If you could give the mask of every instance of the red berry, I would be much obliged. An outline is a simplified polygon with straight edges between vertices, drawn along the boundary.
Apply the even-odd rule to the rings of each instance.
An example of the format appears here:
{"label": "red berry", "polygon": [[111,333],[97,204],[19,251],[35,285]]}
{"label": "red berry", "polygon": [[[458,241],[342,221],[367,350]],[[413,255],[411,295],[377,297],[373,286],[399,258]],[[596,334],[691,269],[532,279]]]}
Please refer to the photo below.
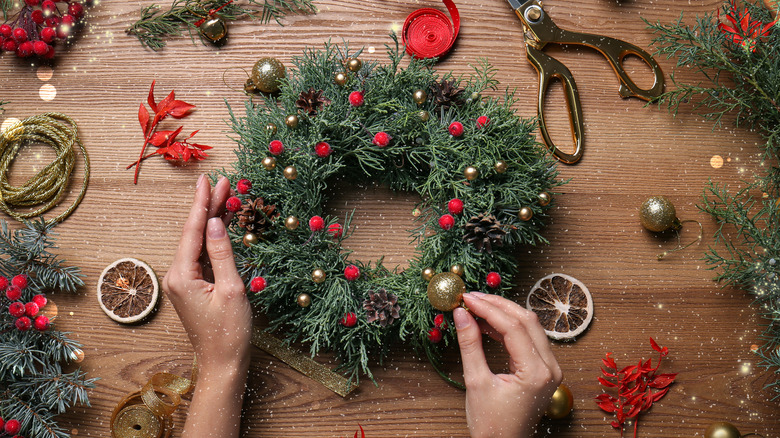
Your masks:
{"label": "red berry", "polygon": [[3,276],[0,276],[0,291],[2,291],[6,289],[9,285],[9,282],[7,278]]}
{"label": "red berry", "polygon": [[54,39],[56,36],[56,32],[54,28],[50,27],[45,27],[40,31],[41,40],[47,43],[51,43]]}
{"label": "red berry", "polygon": [[[28,317],[24,316],[19,318],[15,321],[15,325],[18,330],[22,331],[26,331],[30,329],[32,325],[31,321]],[[6,423],[6,428],[8,424],[9,423]]]}
{"label": "red berry", "polygon": [[22,294],[22,290],[18,287],[14,285],[11,285],[6,291],[6,296],[9,300],[14,301],[15,301],[20,299]]}
{"label": "red berry", "polygon": [[284,149],[284,146],[282,142],[278,140],[274,140],[270,142],[269,147],[269,152],[273,155],[277,156],[283,153]]}
{"label": "red berry", "polygon": [[320,142],[315,145],[315,152],[317,156],[321,158],[325,158],[329,156],[332,152],[332,149],[330,145],[326,142]]}
{"label": "red berry", "polygon": [[54,25],[58,27],[57,28],[56,32],[58,38],[63,40],[68,38],[69,36],[70,38],[71,31],[71,27],[63,24],[64,25]]}
{"label": "red berry", "polygon": [[479,116],[477,119],[477,127],[481,129],[482,128],[486,126],[490,123],[490,119],[486,116],[482,115],[484,116]]}
{"label": "red berry", "polygon": [[310,218],[309,222],[309,226],[312,232],[316,232],[323,231],[325,227],[325,224],[323,218],[319,216],[314,216]]}
{"label": "red berry", "polygon": [[13,33],[13,30],[11,26],[7,24],[2,24],[4,25],[0,25],[0,36],[4,37],[5,38],[11,38]]}
{"label": "red berry", "polygon": [[44,23],[44,16],[43,11],[39,10],[33,10],[30,16],[33,22],[34,22],[39,25]]}
{"label": "red berry", "polygon": [[486,278],[486,281],[487,285],[491,288],[497,288],[500,286],[501,282],[501,277],[499,273],[495,272],[489,272]]}
{"label": "red berry", "polygon": [[19,43],[23,43],[23,42],[27,41],[28,37],[27,31],[24,29],[20,28],[16,28],[15,30],[14,28],[12,35],[14,39],[15,40]]}
{"label": "red berry", "polygon": [[28,279],[27,275],[21,274],[14,276],[11,282],[13,285],[21,289],[25,289],[27,287],[28,283]]}
{"label": "red berry", "polygon": [[35,41],[33,44],[33,48],[35,53],[40,56],[44,56],[48,52],[49,46],[45,42],[38,40],[40,41]]}
{"label": "red berry", "polygon": [[350,104],[354,107],[358,107],[363,105],[364,103],[364,95],[362,91],[353,91],[349,96],[349,100]]}
{"label": "red berry", "polygon": [[448,129],[450,134],[455,137],[460,137],[464,132],[464,128],[462,123],[457,121],[450,124]]}
{"label": "red berry", "polygon": [[55,50],[53,46],[49,46],[48,52],[42,57],[45,59],[51,59],[53,58],[55,54]]}
{"label": "red berry", "polygon": [[23,303],[19,302],[14,302],[10,304],[8,309],[10,314],[11,315],[16,318],[18,318],[24,316],[25,312],[25,306]]}
{"label": "red berry", "polygon": [[43,315],[41,315],[36,318],[35,319],[33,325],[35,329],[39,331],[44,331],[50,328],[50,322],[49,318]]}
{"label": "red berry", "polygon": [[437,314],[434,319],[434,324],[436,328],[440,328],[442,330],[446,330],[448,326],[447,323],[443,314]]}
{"label": "red berry", "polygon": [[457,215],[462,214],[464,209],[464,205],[463,201],[457,198],[452,198],[448,203],[448,211],[453,215]]}
{"label": "red berry", "polygon": [[17,50],[16,49],[17,56],[24,58],[31,56],[33,52],[33,45],[31,42],[27,41],[18,45]]}
{"label": "red berry", "polygon": [[84,12],[84,8],[82,4],[75,2],[73,2],[69,4],[68,9],[68,13],[77,19],[79,19],[83,16]]}
{"label": "red berry", "polygon": [[453,227],[455,222],[453,216],[449,214],[444,214],[439,218],[438,222],[440,227],[445,230],[449,230]]}
{"label": "red berry", "polygon": [[372,141],[373,144],[379,147],[384,147],[388,146],[392,138],[388,133],[381,131],[377,133],[376,133]]}
{"label": "red berry", "polygon": [[250,283],[250,290],[255,293],[258,293],[262,291],[266,288],[267,284],[266,280],[262,277],[261,276],[257,276],[252,279]]}
{"label": "red berry", "polygon": [[45,12],[52,12],[57,9],[56,8],[54,1],[50,0],[44,0],[41,6],[41,9]]}
{"label": "red berry", "polygon": [[32,302],[33,302],[38,305],[39,308],[41,309],[45,307],[48,301],[44,294],[38,294],[33,297]]}
{"label": "red berry", "polygon": [[10,52],[16,51],[17,47],[16,41],[10,38],[3,41],[2,48],[2,50]]}
{"label": "red berry", "polygon": [[428,334],[428,339],[433,343],[438,343],[443,339],[443,335],[440,329],[436,328],[432,328],[428,331],[427,336]]}
{"label": "red berry", "polygon": [[32,7],[37,6],[40,2],[40,0],[25,0],[25,3],[30,6]]}
{"label": "red berry", "polygon": [[66,14],[62,16],[61,21],[62,25],[65,25],[71,27],[73,26],[76,20],[75,19],[72,15]]}
{"label": "red berry", "polygon": [[241,209],[242,205],[242,204],[241,200],[237,197],[233,196],[229,198],[228,198],[226,202],[226,209],[231,212],[237,212]]}
{"label": "red berry", "polygon": [[236,189],[239,194],[248,194],[252,187],[252,182],[247,179],[242,179],[237,182]]}
{"label": "red berry", "polygon": [[354,265],[350,265],[345,268],[344,273],[345,278],[349,281],[353,281],[358,279],[360,276],[360,271],[358,267]]}
{"label": "red berry", "polygon": [[21,429],[21,425],[19,421],[15,419],[11,419],[6,422],[4,426],[4,429],[6,433],[12,435],[17,434],[19,433]]}
{"label": "red berry", "polygon": [[357,321],[357,315],[352,312],[348,312],[350,313],[345,313],[343,317],[339,320],[340,324],[346,327],[353,327],[356,325]]}
{"label": "red berry", "polygon": [[0,419],[0,430],[3,430],[4,429],[4,425],[5,423],[3,419],[1,417]]}
{"label": "red berry", "polygon": [[45,20],[45,25],[51,27],[55,27],[60,24],[60,18],[55,16],[51,17],[47,17]]}
{"label": "red berry", "polygon": [[342,237],[343,233],[343,229],[341,225],[337,223],[335,223],[328,226],[328,232],[332,237],[337,238],[338,238]]}
{"label": "red berry", "polygon": [[25,304],[25,311],[26,315],[32,317],[38,314],[40,310],[39,306],[35,303],[33,302],[29,302]]}

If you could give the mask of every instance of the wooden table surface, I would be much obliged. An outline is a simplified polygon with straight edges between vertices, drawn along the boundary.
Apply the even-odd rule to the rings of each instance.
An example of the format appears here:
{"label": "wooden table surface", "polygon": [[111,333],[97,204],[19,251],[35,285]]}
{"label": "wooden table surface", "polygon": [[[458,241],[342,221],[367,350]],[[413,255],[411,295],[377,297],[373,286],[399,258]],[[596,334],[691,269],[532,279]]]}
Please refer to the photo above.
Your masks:
{"label": "wooden table surface", "polygon": [[[580,88],[586,131],[585,157],[575,166],[559,166],[562,178],[571,179],[556,197],[546,235],[551,245],[518,249],[517,299],[521,301],[538,278],[557,271],[582,279],[595,297],[595,317],[589,330],[574,343],[556,343],[553,347],[575,399],[575,410],[568,419],[543,423],[538,436],[618,437],[592,399],[601,392],[596,380],[601,357],[611,351],[622,365],[652,356],[648,338],[653,337],[672,351],[663,370],[680,374],[668,395],[640,420],[640,437],[701,437],[710,422],[722,420],[736,424],[742,433],[759,432],[768,438],[780,436],[780,408],[763,387],[774,376],[758,366],[749,346],[759,343],[762,326],[746,292],[720,286],[701,259],[717,225],[695,207],[709,178],[735,189],[759,168],[758,135],[728,125],[717,129],[685,107],[679,117],[635,99],[620,100],[617,81],[607,63],[594,50],[551,48],[550,52],[569,66]],[[86,345],[82,369],[101,379],[90,395],[92,406],[75,409],[61,418],[74,436],[109,437],[109,415],[120,399],[158,372],[188,373],[193,351],[167,299],[151,322],[136,326],[117,325],[102,313],[95,298],[96,283],[103,266],[128,255],[148,261],[161,278],[169,267],[198,175],[231,164],[235,145],[227,136],[225,99],[235,107],[245,96],[226,87],[240,88],[245,78],[238,67],[249,69],[259,57],[274,56],[287,63],[306,48],[319,48],[329,40],[367,47],[365,58],[382,59],[390,30],[398,30],[408,14],[419,7],[444,7],[436,0],[319,0],[317,15],[286,17],[283,27],[246,21],[230,23],[230,43],[219,49],[178,38],[159,54],[146,50],[124,31],[149,1],[102,1],[90,11],[87,28],[75,45],[59,55],[52,71],[6,54],[0,57],[0,100],[11,100],[0,119],[21,118],[48,111],[64,112],[76,120],[93,163],[88,193],[78,210],[58,228],[61,255],[84,272],[86,284],[76,296],[55,295],[61,315],[56,325]],[[463,393],[442,381],[426,361],[399,346],[384,366],[375,364],[378,387],[368,382],[344,399],[258,350],[254,350],[242,437],[350,437],[361,423],[369,438],[467,436]],[[441,71],[470,72],[469,64],[484,56],[497,68],[501,87],[517,88],[519,115],[534,117],[537,74],[525,59],[520,23],[504,0],[458,0],[463,27],[451,55],[437,65]],[[717,8],[718,0],[577,0],[547,0],[545,8],[560,27],[622,38],[647,48],[652,38],[641,19],[669,23],[685,11],[686,20]],[[199,107],[185,122],[185,129],[200,129],[199,141],[216,147],[208,160],[178,169],[158,159],[145,161],[138,185],[132,185],[132,172],[123,169],[137,157],[142,139],[135,112],[155,79],[159,96],[174,88],[178,97]],[[357,231],[348,244],[358,259],[369,261],[386,254],[386,264],[404,266],[414,249],[407,245],[414,196],[368,186],[351,194],[337,193],[331,207],[337,215],[356,208]],[[659,193],[671,198],[680,218],[700,220],[706,230],[703,242],[659,262],[654,255],[675,243],[647,232],[639,225],[638,208],[645,198]],[[43,147],[29,147],[16,162],[11,174],[19,182],[53,155]],[[566,140],[568,127],[560,86],[546,103],[555,138]],[[667,80],[674,70],[678,80],[697,80],[691,73],[660,58]],[[492,343],[488,348],[494,370],[507,364],[500,347]],[[187,404],[176,413],[177,425],[183,424]],[[457,375],[457,351],[450,355]],[[691,239],[696,233],[688,229],[682,237]],[[722,167],[712,165],[721,157]]]}

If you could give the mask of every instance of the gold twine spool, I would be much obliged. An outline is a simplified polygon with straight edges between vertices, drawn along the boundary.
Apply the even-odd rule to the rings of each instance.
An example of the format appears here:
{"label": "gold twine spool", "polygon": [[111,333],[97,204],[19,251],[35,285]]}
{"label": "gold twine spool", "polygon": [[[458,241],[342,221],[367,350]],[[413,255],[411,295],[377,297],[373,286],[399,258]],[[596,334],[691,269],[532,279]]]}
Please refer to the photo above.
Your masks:
{"label": "gold twine spool", "polygon": [[[20,221],[38,216],[54,208],[66,192],[67,185],[74,168],[76,159],[75,146],[79,147],[84,159],[84,176],[82,186],[78,196],[66,211],[46,222],[50,224],[62,221],[74,211],[83,198],[87,187],[90,173],[89,158],[86,150],[79,138],[76,123],[66,115],[58,113],[45,113],[40,115],[30,117],[7,128],[0,136],[0,210]],[[55,150],[57,157],[20,187],[13,186],[8,181],[8,172],[13,161],[24,145],[41,143],[50,146]],[[18,208],[31,208],[38,205],[42,206],[27,212],[18,212]]]}

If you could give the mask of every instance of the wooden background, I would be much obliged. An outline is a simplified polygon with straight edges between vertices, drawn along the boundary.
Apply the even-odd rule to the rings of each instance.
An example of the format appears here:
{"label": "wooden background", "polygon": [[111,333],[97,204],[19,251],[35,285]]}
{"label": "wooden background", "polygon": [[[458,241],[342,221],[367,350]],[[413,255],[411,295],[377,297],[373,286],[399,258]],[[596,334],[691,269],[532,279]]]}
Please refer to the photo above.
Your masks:
{"label": "wooden background", "polygon": [[[780,435],[780,409],[763,387],[774,376],[759,367],[749,347],[758,343],[762,327],[745,292],[717,285],[702,259],[716,225],[695,207],[709,178],[735,189],[760,168],[757,135],[729,126],[713,129],[710,123],[684,109],[678,118],[636,99],[620,100],[616,79],[605,60],[591,49],[551,48],[550,52],[569,66],[579,85],[586,127],[586,150],[580,164],[560,167],[562,178],[572,179],[557,196],[546,233],[551,245],[518,250],[517,299],[522,300],[536,280],[555,271],[573,275],[589,286],[595,301],[595,317],[588,332],[572,343],[553,345],[575,399],[575,410],[569,419],[543,423],[538,436],[618,437],[592,399],[601,391],[596,381],[601,358],[610,351],[622,365],[650,356],[649,336],[671,349],[663,370],[680,374],[670,393],[640,420],[640,437],[700,437],[710,422],[727,419],[744,433],[757,432],[771,438]],[[153,320],[140,326],[121,326],[108,319],[96,304],[95,287],[102,268],[118,258],[130,256],[146,260],[162,278],[169,266],[198,175],[231,164],[234,144],[226,137],[226,100],[240,106],[245,96],[226,87],[240,88],[245,78],[238,67],[249,69],[259,57],[275,56],[287,64],[306,47],[318,48],[329,39],[367,47],[366,58],[382,59],[390,30],[398,30],[408,14],[419,7],[444,7],[436,0],[318,0],[319,14],[285,18],[283,27],[243,21],[230,24],[230,42],[220,49],[178,38],[159,54],[147,50],[123,32],[149,1],[102,1],[90,11],[87,28],[75,45],[59,55],[48,79],[48,70],[6,54],[0,57],[0,99],[11,101],[0,119],[25,117],[47,111],[61,111],[76,119],[92,160],[92,179],[80,209],[59,227],[59,254],[84,270],[86,285],[76,296],[54,296],[61,309],[57,326],[85,344],[84,370],[101,381],[90,397],[92,405],[62,416],[74,436],[108,437],[110,411],[124,395],[139,388],[156,371],[188,373],[193,353],[173,309],[165,299]],[[243,423],[246,437],[350,437],[361,423],[370,438],[467,436],[463,393],[442,382],[425,360],[400,347],[384,366],[375,365],[378,387],[366,382],[345,400],[255,349]],[[463,25],[453,52],[438,68],[466,74],[477,57],[487,57],[497,68],[502,87],[517,88],[521,116],[535,116],[536,71],[526,62],[520,23],[505,1],[498,0],[458,0]],[[687,21],[720,5],[719,0],[548,0],[545,8],[560,27],[623,38],[647,48],[652,37],[641,20],[672,22],[683,9]],[[158,97],[175,88],[177,96],[199,107],[185,122],[185,129],[201,129],[197,140],[216,147],[208,161],[177,169],[158,159],[145,161],[138,186],[132,184],[132,172],[123,170],[137,155],[143,139],[135,116],[152,80],[157,80]],[[356,208],[359,229],[349,243],[357,258],[369,261],[386,254],[389,265],[403,265],[414,249],[407,245],[414,197],[372,187],[337,196],[332,205],[337,214]],[[642,230],[637,215],[642,200],[660,193],[674,201],[680,218],[699,220],[705,227],[704,242],[659,263],[654,255],[675,243]],[[53,155],[43,147],[31,147],[14,163],[11,179],[20,182]],[[555,138],[563,142],[569,134],[560,88],[547,104]],[[495,370],[507,364],[499,346],[488,346]],[[679,80],[697,80],[685,69],[674,71]],[[660,59],[668,81],[673,62]],[[176,413],[177,425],[183,422],[186,405]],[[714,156],[723,158],[723,167],[712,166]],[[451,356],[457,374],[456,351]]]}

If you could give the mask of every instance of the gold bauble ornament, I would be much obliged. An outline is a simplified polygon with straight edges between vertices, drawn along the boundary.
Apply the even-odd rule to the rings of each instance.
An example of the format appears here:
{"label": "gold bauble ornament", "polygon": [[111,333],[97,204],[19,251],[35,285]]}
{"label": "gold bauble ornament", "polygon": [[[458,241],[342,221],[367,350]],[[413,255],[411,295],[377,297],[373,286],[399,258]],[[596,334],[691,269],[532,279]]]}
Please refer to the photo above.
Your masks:
{"label": "gold bauble ornament", "polygon": [[462,302],[463,296],[466,292],[465,282],[459,276],[451,272],[444,272],[434,275],[431,279],[427,288],[427,294],[429,301],[434,308],[441,311],[451,311],[458,307]]}
{"label": "gold bauble ornament", "polygon": [[418,112],[418,116],[419,118],[422,122],[426,122],[430,119],[430,115],[428,111],[422,110]]}
{"label": "gold bauble ornament", "polygon": [[312,281],[318,284],[324,282],[326,278],[326,274],[324,270],[318,268],[313,270],[311,275],[312,279]]}
{"label": "gold bauble ornament", "polygon": [[533,211],[531,208],[527,207],[523,207],[519,210],[518,217],[519,219],[523,221],[528,221],[532,219],[533,215]]}
{"label": "gold bauble ornament", "polygon": [[741,434],[737,428],[733,425],[727,422],[716,422],[709,425],[705,432],[704,437],[707,438],[741,438]]}
{"label": "gold bauble ornament", "polygon": [[297,217],[293,216],[288,216],[285,220],[285,228],[291,231],[296,230],[299,225],[299,221]]}
{"label": "gold bauble ornament", "polygon": [[538,194],[538,202],[540,206],[546,206],[550,203],[552,198],[550,194],[547,192],[542,192]]}
{"label": "gold bauble ornament", "polygon": [[569,388],[562,383],[556,390],[551,399],[545,414],[549,419],[561,419],[569,415],[573,407],[573,396]]}
{"label": "gold bauble ornament", "polygon": [[202,36],[212,43],[217,44],[221,43],[227,36],[227,23],[220,17],[215,16],[208,19],[199,26],[199,31]]}
{"label": "gold bauble ornament", "polygon": [[253,233],[246,233],[243,237],[243,244],[248,247],[250,247],[258,243],[259,239],[257,235]]}
{"label": "gold bauble ornament", "polygon": [[273,157],[265,157],[261,162],[262,166],[268,171],[273,170],[276,166],[276,159]]}
{"label": "gold bauble ornament", "polygon": [[298,175],[298,173],[297,169],[293,166],[288,166],[284,169],[283,174],[286,179],[291,180],[291,181],[296,179]]}
{"label": "gold bauble ornament", "polygon": [[334,81],[337,85],[342,86],[344,86],[348,80],[348,76],[343,72],[337,72],[334,76]]}
{"label": "gold bauble ornament", "polygon": [[292,115],[288,115],[285,119],[285,123],[289,128],[294,129],[298,126],[299,122],[299,117],[294,114],[290,114]]}
{"label": "gold bauble ornament", "polygon": [[267,93],[276,93],[279,89],[279,81],[285,77],[286,73],[284,65],[278,60],[274,58],[266,57],[257,61],[253,68],[250,78],[256,88],[262,92]]}
{"label": "gold bauble ornament", "polygon": [[645,201],[640,208],[640,220],[643,227],[653,232],[662,232],[671,229],[678,229],[682,226],[676,215],[676,210],[672,203],[664,196],[653,196]]}
{"label": "gold bauble ornament", "polygon": [[428,96],[426,91],[421,89],[419,89],[414,91],[413,96],[414,101],[419,105],[420,105],[424,104],[427,100]]}
{"label": "gold bauble ornament", "polygon": [[354,72],[358,72],[362,67],[362,61],[356,58],[350,58],[347,62],[347,67],[350,71]]}
{"label": "gold bauble ornament", "polygon": [[503,161],[499,160],[494,164],[494,168],[497,173],[501,174],[505,173],[508,167],[507,163]]}
{"label": "gold bauble ornament", "polygon": [[277,126],[273,123],[268,123],[266,126],[266,132],[273,136],[274,135],[277,133]]}
{"label": "gold bauble ornament", "polygon": [[463,277],[463,276],[465,272],[463,265],[459,264],[453,264],[450,268],[450,272],[451,272],[459,276],[459,277]]}
{"label": "gold bauble ornament", "polygon": [[429,267],[424,269],[423,269],[421,273],[421,276],[424,281],[428,282],[432,279],[435,274],[435,270],[433,268]]}
{"label": "gold bauble ornament", "polygon": [[49,318],[50,321],[54,321],[58,315],[58,307],[56,303],[51,299],[47,299],[46,305],[40,310],[40,314]]}
{"label": "gold bauble ornament", "polygon": [[464,175],[467,180],[472,181],[476,179],[479,175],[479,172],[475,167],[471,166],[467,166],[464,171]]}
{"label": "gold bauble ornament", "polygon": [[299,306],[303,308],[308,308],[311,304],[311,296],[305,293],[300,293],[302,294],[299,294],[296,301]]}

